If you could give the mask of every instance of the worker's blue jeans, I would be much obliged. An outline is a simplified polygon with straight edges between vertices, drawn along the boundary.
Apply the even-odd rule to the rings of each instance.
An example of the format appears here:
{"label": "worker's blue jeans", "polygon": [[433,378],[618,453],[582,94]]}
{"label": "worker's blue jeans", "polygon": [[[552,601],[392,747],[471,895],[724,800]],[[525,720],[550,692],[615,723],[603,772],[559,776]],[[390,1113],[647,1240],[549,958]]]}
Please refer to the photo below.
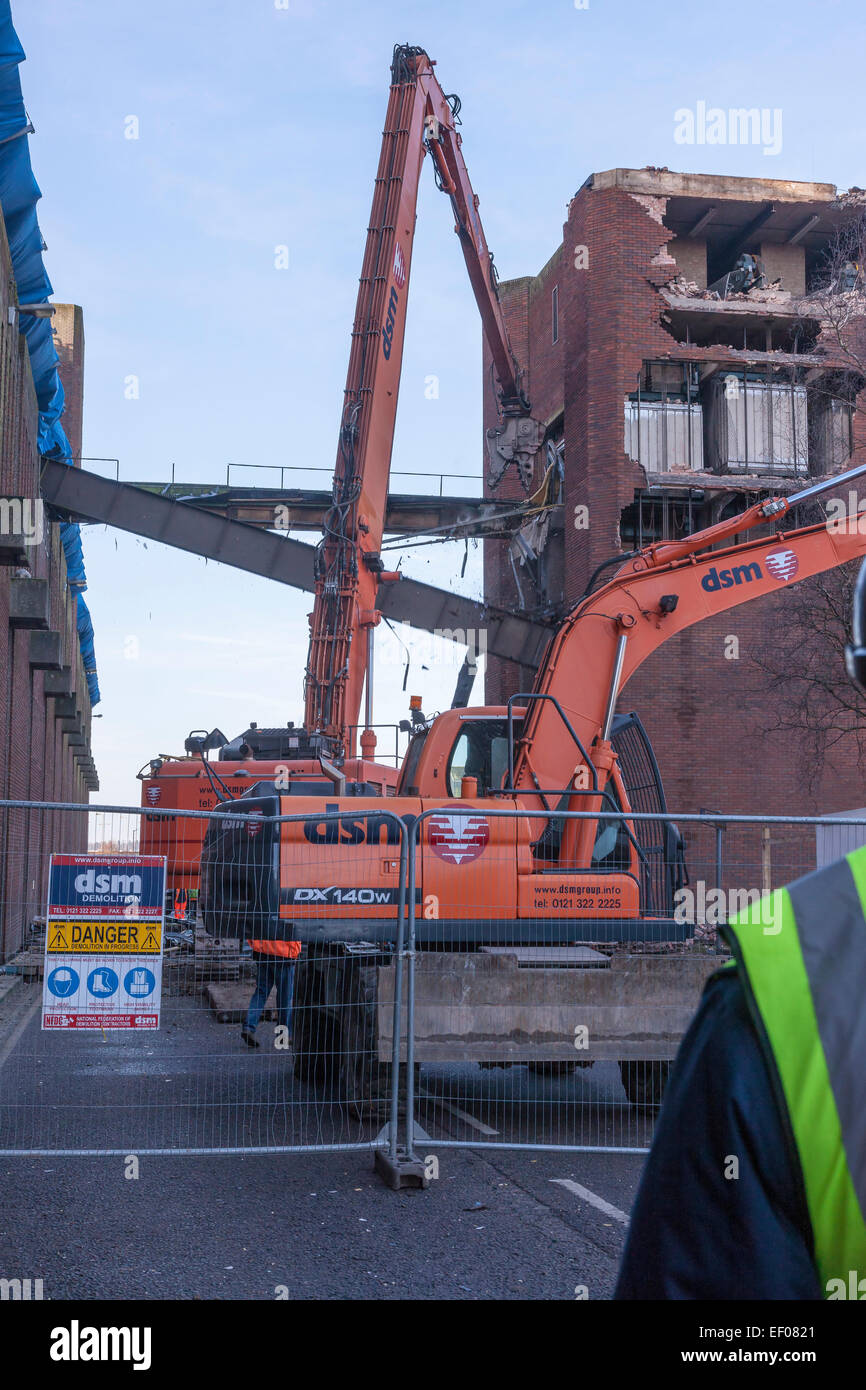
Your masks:
{"label": "worker's blue jeans", "polygon": [[276,987],[276,1006],[278,1023],[288,1028],[291,1022],[295,960],[271,956],[259,956],[257,963],[257,982],[248,1010],[245,1027],[251,1032],[255,1031],[270,994],[272,987]]}

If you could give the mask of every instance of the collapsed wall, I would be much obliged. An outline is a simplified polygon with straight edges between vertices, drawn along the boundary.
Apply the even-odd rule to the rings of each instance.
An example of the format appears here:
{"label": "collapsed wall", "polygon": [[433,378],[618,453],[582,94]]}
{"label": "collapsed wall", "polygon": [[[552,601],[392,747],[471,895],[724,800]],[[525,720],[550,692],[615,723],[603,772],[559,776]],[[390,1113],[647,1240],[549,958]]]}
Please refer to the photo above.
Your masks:
{"label": "collapsed wall", "polygon": [[[855,462],[864,442],[864,387],[814,303],[823,246],[830,246],[844,202],[832,186],[680,175],[664,170],[616,170],[589,178],[569,204],[561,246],[538,275],[503,283],[501,294],[516,353],[525,369],[534,416],[543,420],[563,462],[560,503],[539,555],[506,540],[485,542],[485,593],[496,604],[563,613],[581,596],[595,567],[619,551],[680,535],[743,509],[758,496],[790,491],[812,473],[840,471]],[[805,616],[785,592],[698,625],[667,642],[624,689],[619,708],[638,710],[649,730],[674,811],[828,812],[862,805],[862,773],[857,738],[844,732],[820,766],[807,731],[775,730],[781,693],[763,659],[775,636]],[[485,700],[501,705],[513,691],[531,688],[533,673],[508,662],[489,660]],[[709,289],[745,253],[752,253],[765,274],[752,291]],[[489,358],[484,352],[484,428],[497,421]],[[799,839],[788,855],[789,864],[808,851]],[[519,495],[515,479],[508,480],[506,495]],[[537,485],[551,454],[539,465]]]}

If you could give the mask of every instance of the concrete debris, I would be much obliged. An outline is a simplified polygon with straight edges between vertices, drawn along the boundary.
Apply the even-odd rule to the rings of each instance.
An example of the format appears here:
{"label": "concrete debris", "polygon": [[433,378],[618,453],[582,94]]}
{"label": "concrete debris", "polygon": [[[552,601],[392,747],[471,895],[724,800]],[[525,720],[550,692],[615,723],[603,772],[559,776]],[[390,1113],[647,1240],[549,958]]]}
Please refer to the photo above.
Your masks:
{"label": "concrete debris", "polygon": [[524,565],[537,559],[547,544],[550,520],[549,512],[545,511],[522,526],[512,540],[510,548],[516,562]]}
{"label": "concrete debris", "polygon": [[697,297],[719,299],[718,293],[701,290],[696,281],[689,280],[679,273],[665,287],[670,293],[682,297]]}
{"label": "concrete debris", "polygon": [[[743,302],[789,304],[793,299],[791,291],[783,289],[777,282],[765,287],[755,287],[749,290],[735,292],[728,295],[725,302]],[[677,296],[722,302],[718,291],[700,288],[697,283],[681,275],[677,275],[665,287],[669,293]]]}
{"label": "concrete debris", "polygon": [[862,207],[866,206],[866,190],[857,186],[853,186],[845,192],[840,192],[834,201],[833,206],[840,208]]}
{"label": "concrete debris", "polygon": [[790,303],[793,298],[791,291],[783,289],[778,283],[774,283],[764,288],[756,287],[744,293],[730,296],[730,298],[751,300],[752,302],[773,303]]}

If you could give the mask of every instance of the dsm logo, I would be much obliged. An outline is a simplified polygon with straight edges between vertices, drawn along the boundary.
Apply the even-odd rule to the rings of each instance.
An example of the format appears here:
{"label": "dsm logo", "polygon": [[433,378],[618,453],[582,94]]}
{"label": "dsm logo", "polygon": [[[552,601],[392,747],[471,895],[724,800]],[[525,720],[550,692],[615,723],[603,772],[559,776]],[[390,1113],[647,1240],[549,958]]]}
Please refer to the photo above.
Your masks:
{"label": "dsm logo", "polygon": [[402,290],[406,280],[406,261],[398,241],[395,248],[395,253],[392,272],[395,283],[391,285],[387,307],[385,324],[382,329],[382,341],[383,353],[386,360],[390,360],[399,301],[398,290]]}
{"label": "dsm logo", "polygon": [[701,587],[708,592],[715,592],[738,585],[751,582],[762,577],[762,571],[757,561],[753,563],[720,570],[713,566],[701,580]]}
{"label": "dsm logo", "polygon": [[406,270],[405,257],[398,241],[395,247],[395,253],[393,267],[393,271],[394,279],[398,289],[402,289],[405,283],[406,277]]}
{"label": "dsm logo", "polygon": [[[701,580],[701,587],[708,592],[715,592],[743,584],[748,584],[763,578],[763,572],[759,563],[757,561],[721,570],[713,565]],[[765,555],[764,562],[768,574],[782,583],[786,583],[795,578],[799,569],[799,562],[796,553],[788,548],[780,548]]]}
{"label": "dsm logo", "polygon": [[399,829],[392,817],[373,813],[359,815],[350,819],[339,816],[340,803],[325,803],[325,817],[307,817],[303,823],[304,838],[310,843],[318,845],[337,845],[380,844],[384,833],[386,843],[390,845],[399,844]]}
{"label": "dsm logo", "polygon": [[396,287],[392,285],[390,291],[385,323],[382,329],[382,337],[383,353],[386,360],[390,359],[396,320],[396,316],[399,305],[399,298]]}

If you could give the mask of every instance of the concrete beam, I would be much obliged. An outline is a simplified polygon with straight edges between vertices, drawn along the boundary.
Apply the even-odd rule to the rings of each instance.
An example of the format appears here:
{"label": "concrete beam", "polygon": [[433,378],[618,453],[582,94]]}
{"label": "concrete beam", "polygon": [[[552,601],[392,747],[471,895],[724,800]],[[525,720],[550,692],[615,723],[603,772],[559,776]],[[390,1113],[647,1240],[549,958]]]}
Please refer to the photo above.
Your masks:
{"label": "concrete beam", "polygon": [[696,238],[699,234],[715,217],[718,211],[717,206],[711,205],[703,214],[699,216],[685,234],[687,238]]}
{"label": "concrete beam", "polygon": [[29,557],[28,543],[23,533],[4,534],[0,533],[0,566],[7,567],[19,567],[27,565]]}
{"label": "concrete beam", "polygon": [[664,300],[672,309],[695,316],[712,318],[714,324],[752,319],[756,318],[786,322],[793,325],[804,319],[804,306],[792,296],[790,300],[736,300],[704,299],[696,296],[678,295],[665,289],[661,292]]}
{"label": "concrete beam", "polygon": [[[197,484],[133,482],[130,486],[258,527],[273,528],[278,521],[281,530],[306,530],[321,533],[326,513],[332,505],[331,489],[263,488]],[[398,535],[429,531],[442,527],[459,527],[461,536],[488,533],[492,522],[504,513],[515,516],[529,504],[498,502],[488,498],[390,493],[387,502],[385,532]]]}
{"label": "concrete beam", "polygon": [[801,225],[788,239],[788,245],[797,245],[802,238],[821,220],[819,214],[814,214],[801,224]]}
{"label": "concrete beam", "polygon": [[60,671],[62,667],[62,642],[61,633],[54,631],[31,631],[29,647],[29,663],[32,668],[47,671]]}
{"label": "concrete beam", "polygon": [[120,483],[50,459],[42,460],[42,497],[55,513],[71,520],[103,522],[138,535],[305,590],[313,589],[313,547],[303,543],[204,511],[198,507],[171,500],[128,484]]}
{"label": "concrete beam", "polygon": [[[648,1056],[673,1059],[715,962],[709,956],[616,954],[605,968],[522,968],[514,955],[456,954],[424,950],[417,959],[415,982],[416,1059],[433,1063],[460,1061],[574,1061],[574,1040],[565,1027],[578,1008],[588,1027],[589,1047],[579,1055],[584,1060],[626,1060]],[[379,968],[377,1008],[380,1058],[389,1058],[393,1035],[394,966]]]}
{"label": "concrete beam", "polygon": [[46,671],[43,678],[43,691],[46,699],[55,699],[72,696],[75,692],[75,686],[72,674],[71,667],[64,666],[58,671]]}
{"label": "concrete beam", "polygon": [[592,189],[619,188],[628,192],[673,197],[683,197],[712,200],[723,199],[738,201],[814,202],[831,201],[837,196],[835,184],[719,175],[681,173],[663,169],[624,169],[620,168],[592,174]]}
{"label": "concrete beam", "polygon": [[56,699],[54,708],[55,718],[65,733],[83,734],[84,726],[80,711],[74,697],[61,697]]}
{"label": "concrete beam", "polygon": [[[42,459],[42,494],[55,513],[70,519],[99,521],[311,593],[314,589],[313,546],[210,513],[195,506],[176,501],[48,459]],[[426,631],[469,627],[487,632],[487,652],[533,666],[532,654],[543,650],[552,630],[546,624],[411,580],[380,587],[381,612]]]}
{"label": "concrete beam", "polygon": [[16,628],[47,631],[50,621],[50,607],[49,588],[47,579],[11,578],[9,593],[9,626]]}
{"label": "concrete beam", "polygon": [[747,249],[759,230],[770,222],[776,210],[774,202],[766,202],[747,225],[741,228],[723,245],[712,252],[712,269],[708,269],[708,280],[711,284],[731,269],[740,253]]}

